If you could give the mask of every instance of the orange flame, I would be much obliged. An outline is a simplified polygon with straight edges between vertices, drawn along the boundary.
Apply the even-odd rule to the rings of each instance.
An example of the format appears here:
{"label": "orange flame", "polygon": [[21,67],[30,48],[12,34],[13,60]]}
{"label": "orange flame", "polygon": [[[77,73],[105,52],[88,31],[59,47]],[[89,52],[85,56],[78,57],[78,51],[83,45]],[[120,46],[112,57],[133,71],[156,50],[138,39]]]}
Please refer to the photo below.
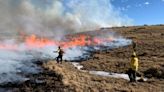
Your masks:
{"label": "orange flame", "polygon": [[27,46],[27,47],[32,48],[39,48],[47,46],[53,46],[57,43],[55,41],[49,40],[45,38],[37,38],[36,35],[32,35],[27,37],[26,36],[25,43]]}
{"label": "orange flame", "polygon": [[[90,45],[90,46],[102,44],[104,42],[110,42],[114,40],[114,38],[113,37],[105,38],[91,37],[90,35],[82,34],[78,35],[80,34],[73,36],[67,36],[66,39],[68,40],[64,41],[61,41],[51,40],[47,38],[42,38],[35,36],[37,35],[32,35],[25,37],[25,41],[24,42],[27,48],[31,49],[32,48],[42,48],[48,46],[62,46],[62,48],[66,48],[78,46],[86,46]],[[0,44],[0,49],[15,49],[19,47],[16,45],[8,45]]]}

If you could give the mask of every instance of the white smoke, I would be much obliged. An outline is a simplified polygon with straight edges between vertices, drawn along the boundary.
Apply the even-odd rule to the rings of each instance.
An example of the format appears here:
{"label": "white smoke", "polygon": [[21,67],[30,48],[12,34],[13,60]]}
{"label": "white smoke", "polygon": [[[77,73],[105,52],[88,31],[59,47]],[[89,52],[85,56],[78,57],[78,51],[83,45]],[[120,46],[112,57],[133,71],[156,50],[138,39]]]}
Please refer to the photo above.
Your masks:
{"label": "white smoke", "polygon": [[[13,48],[0,49],[0,83],[15,82],[21,82],[27,80],[27,79],[24,75],[36,73],[40,72],[41,69],[34,63],[38,62],[43,62],[47,60],[54,60],[57,56],[59,54],[52,52],[58,50],[57,46],[46,46],[42,48],[33,48],[29,49],[24,43],[18,43],[16,48],[12,49]],[[64,55],[64,60],[74,61],[79,60],[85,59],[89,58],[89,57],[93,51],[100,50],[115,48],[122,46],[125,46],[131,44],[131,40],[124,39],[124,38],[112,35],[114,40],[111,42],[105,41],[100,44],[88,46],[75,46],[68,48],[64,49],[65,54]],[[8,41],[8,42],[3,43],[3,45],[7,44],[8,46],[9,42],[11,46],[12,41]],[[16,45],[14,42],[12,45]],[[109,34],[108,36],[110,36]],[[101,47],[102,46],[104,47]]]}
{"label": "white smoke", "polygon": [[30,55],[29,55],[24,51],[20,51],[4,50],[0,50],[0,76],[1,74],[0,79],[0,83],[3,84],[1,83],[14,82],[18,82],[26,80],[26,78],[25,77],[21,77],[21,74],[35,73],[39,72],[40,70],[37,66],[33,64],[31,60],[32,60],[34,56]]}
{"label": "white smoke", "polygon": [[[65,0],[0,0],[0,21],[1,19],[0,26],[0,45],[5,44],[15,46],[13,45],[17,45],[17,49],[15,50],[4,49],[0,49],[0,83],[13,82],[17,81],[26,80],[24,74],[32,73],[36,73],[40,71],[40,70],[33,61],[49,59],[53,59],[58,55],[52,52],[57,49],[57,46],[46,47],[42,48],[37,48],[29,50],[23,42],[19,42],[23,40],[20,36],[20,32],[26,35],[33,34],[54,39],[62,38],[66,34],[96,29],[102,27],[109,27],[116,26],[131,25],[132,20],[127,17],[122,17],[121,13],[111,4],[110,0],[67,0],[67,4]],[[87,56],[89,52],[86,51],[91,48],[85,47],[74,47],[64,50],[66,51],[64,59],[69,60],[73,60],[82,57]],[[116,46],[116,47],[130,44],[131,41],[121,38],[116,41],[112,43],[104,43],[103,46],[112,46],[110,47]],[[101,49],[98,47],[94,47],[91,49]],[[41,3],[34,3],[35,1]]]}
{"label": "white smoke", "polygon": [[[0,24],[0,32],[2,32],[4,36],[5,35],[10,35],[14,36],[19,34],[19,32],[24,32],[29,34],[34,33],[32,34],[37,34],[41,36],[56,37],[60,37],[66,34],[83,31],[90,30],[102,27],[122,26],[126,25],[130,25],[132,24],[132,20],[124,15],[123,15],[111,4],[110,0],[70,0],[66,2],[65,0],[0,0],[0,20],[2,21]],[[33,2],[38,2],[37,4]]]}
{"label": "white smoke", "polygon": [[86,27],[86,29],[92,29],[96,27],[109,27],[116,26],[131,25],[132,21],[131,19],[127,17],[123,17],[119,11],[111,4],[110,0],[70,0],[70,3],[68,3],[68,7],[69,5],[72,10],[73,10],[73,14],[79,16],[77,16],[80,21],[80,25],[81,24],[83,28]]}

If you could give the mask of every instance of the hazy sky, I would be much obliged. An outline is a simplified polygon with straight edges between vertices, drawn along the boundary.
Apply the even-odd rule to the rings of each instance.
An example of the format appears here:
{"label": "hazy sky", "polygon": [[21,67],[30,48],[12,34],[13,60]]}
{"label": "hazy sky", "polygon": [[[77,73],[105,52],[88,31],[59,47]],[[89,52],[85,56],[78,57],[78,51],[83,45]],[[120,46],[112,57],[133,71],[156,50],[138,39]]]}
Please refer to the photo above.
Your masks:
{"label": "hazy sky", "polygon": [[[122,15],[128,16],[129,18],[133,19],[134,26],[135,25],[152,24],[164,24],[164,0],[109,0],[116,9],[120,11]],[[41,5],[44,8],[51,5],[51,2],[54,0],[32,0],[32,2],[39,6]],[[63,1],[63,4],[68,5],[66,4],[70,1],[68,0],[60,0]],[[75,1],[77,0],[73,0]],[[101,0],[100,1],[101,3]],[[68,9],[69,11],[69,8]]]}

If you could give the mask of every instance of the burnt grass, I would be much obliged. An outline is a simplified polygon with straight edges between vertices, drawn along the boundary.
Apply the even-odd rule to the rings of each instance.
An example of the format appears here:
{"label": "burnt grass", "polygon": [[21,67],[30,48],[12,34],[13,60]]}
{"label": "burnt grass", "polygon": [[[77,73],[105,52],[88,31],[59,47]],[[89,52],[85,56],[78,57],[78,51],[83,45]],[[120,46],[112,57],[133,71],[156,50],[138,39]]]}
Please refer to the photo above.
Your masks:
{"label": "burnt grass", "polygon": [[[99,30],[96,32],[100,32],[100,30],[103,30],[103,32],[108,31],[113,31],[119,34],[128,39],[132,39],[137,44],[136,51],[137,54],[139,59],[139,71],[138,75],[143,76],[148,78],[148,81],[143,83],[130,83],[127,81],[122,79],[104,78],[96,78],[98,77],[92,79],[93,84],[103,82],[105,86],[106,85],[110,85],[110,90],[106,91],[99,90],[97,91],[92,90],[92,91],[81,90],[80,92],[93,92],[126,92],[163,92],[164,90],[164,26],[160,25],[155,25],[157,26],[139,26],[125,27],[103,28]],[[73,86],[69,85],[65,85],[62,80],[64,75],[59,74],[44,67],[43,66],[43,71],[40,73],[26,76],[30,79],[22,83],[8,83],[1,85],[0,86],[0,91],[7,92],[7,91],[18,92],[77,92]],[[131,45],[118,48],[113,49],[94,52],[92,56],[86,60],[83,60],[79,62],[85,67],[82,69],[89,70],[95,70],[111,72],[120,73],[126,73],[129,67],[130,57],[132,53],[132,46]],[[95,86],[88,89],[104,89],[102,88],[97,88],[100,86]],[[42,62],[38,65],[42,66]],[[89,32],[90,35],[93,32]],[[88,85],[86,87],[90,85],[88,83]]]}
{"label": "burnt grass", "polygon": [[9,92],[7,91],[11,92],[9,91],[14,92],[69,92],[74,90],[72,89],[68,86],[65,86],[62,82],[62,77],[63,79],[62,75],[58,74],[53,71],[52,71],[45,69],[46,70],[42,71],[42,73],[30,75],[28,76],[29,78],[30,79],[22,83],[6,83],[2,85],[0,85],[0,91],[3,90],[3,92]]}
{"label": "burnt grass", "polygon": [[[164,79],[164,36],[164,26],[160,25],[156,25],[158,26],[143,26],[129,27],[113,28],[106,30],[112,30],[121,35],[129,39],[131,39],[137,44],[136,49],[137,50],[136,52],[138,56],[139,60],[139,72],[146,77],[160,79]],[[130,45],[128,46],[122,47],[114,49],[103,51],[96,52],[90,60],[86,60],[86,62],[82,62],[81,64],[84,65],[84,69],[91,70],[101,70],[105,71],[121,73],[125,73],[126,71],[129,67],[130,57],[132,53],[132,46]]]}

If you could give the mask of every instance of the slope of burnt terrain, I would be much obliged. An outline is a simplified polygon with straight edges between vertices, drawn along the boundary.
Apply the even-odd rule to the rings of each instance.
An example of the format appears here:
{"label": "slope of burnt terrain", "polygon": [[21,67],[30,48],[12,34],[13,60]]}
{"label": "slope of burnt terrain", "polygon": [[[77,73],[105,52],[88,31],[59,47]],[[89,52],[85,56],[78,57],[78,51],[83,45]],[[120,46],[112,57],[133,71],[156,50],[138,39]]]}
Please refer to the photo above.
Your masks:
{"label": "slope of burnt terrain", "polygon": [[[164,90],[164,26],[140,26],[136,27],[130,27],[108,28],[102,28],[101,30],[93,31],[94,34],[101,32],[111,31],[123,36],[124,38],[131,39],[137,44],[136,51],[139,58],[139,75],[143,75],[149,79],[145,82],[129,83],[129,80],[108,77],[104,77],[90,74],[88,72],[82,71],[77,70],[70,62],[65,62],[62,64],[58,64],[54,61],[50,61],[43,63],[38,64],[44,69],[41,73],[32,75],[27,75],[30,79],[22,83],[16,84],[18,83],[8,83],[0,86],[0,91],[5,92],[11,92],[9,91],[16,92],[163,92]],[[110,72],[121,73],[125,73],[129,67],[130,58],[132,53],[132,45],[127,46],[99,51],[94,52],[88,60],[83,60],[79,63],[84,66],[83,69],[86,70],[96,70]],[[92,34],[92,31],[88,33],[81,33],[84,34]]]}

